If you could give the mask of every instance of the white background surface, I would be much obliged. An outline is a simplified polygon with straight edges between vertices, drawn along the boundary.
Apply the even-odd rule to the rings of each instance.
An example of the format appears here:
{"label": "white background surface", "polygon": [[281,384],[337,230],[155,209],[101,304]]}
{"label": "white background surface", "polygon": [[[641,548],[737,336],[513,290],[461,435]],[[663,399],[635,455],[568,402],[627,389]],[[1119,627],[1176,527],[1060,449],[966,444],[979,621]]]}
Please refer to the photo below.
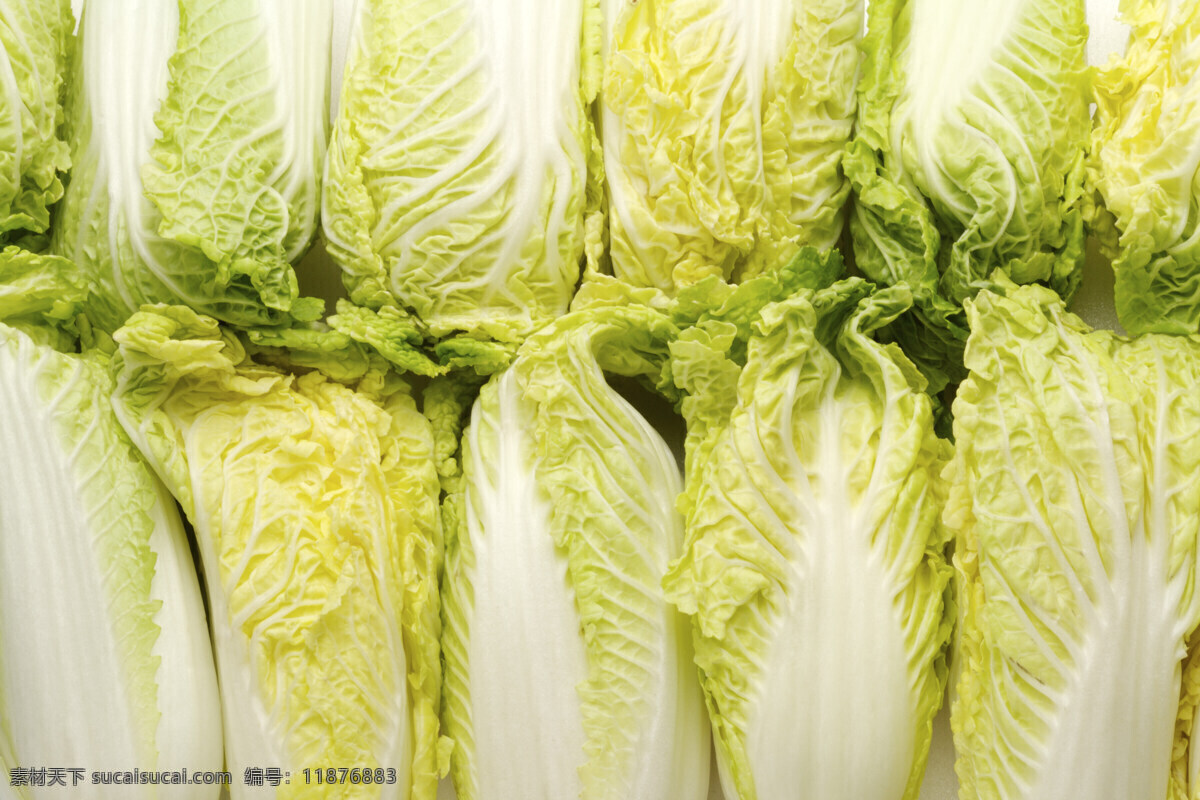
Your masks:
{"label": "white background surface", "polygon": [[[1107,264],[1092,250],[1080,292],[1072,308],[1095,327],[1116,328],[1116,320],[1112,305],[1112,276]],[[946,709],[942,709],[935,724],[934,738],[925,779],[920,796],[921,800],[955,800],[958,790],[953,770],[953,752]],[[1127,35],[1126,29],[1115,21],[1117,0],[1089,0],[1088,15],[1092,28],[1089,57],[1093,65],[1103,63],[1111,53],[1122,52]],[[304,292],[333,298],[342,294],[336,271],[318,244],[304,260],[298,270]],[[335,0],[335,20],[333,50],[333,89],[331,99],[331,112],[336,109],[337,96],[354,0]],[[438,797],[443,800],[455,797],[449,782],[444,780]],[[717,782],[714,768],[710,798],[717,800],[723,797]],[[84,0],[72,0],[77,14]],[[994,2],[998,0],[976,0],[980,2]]]}

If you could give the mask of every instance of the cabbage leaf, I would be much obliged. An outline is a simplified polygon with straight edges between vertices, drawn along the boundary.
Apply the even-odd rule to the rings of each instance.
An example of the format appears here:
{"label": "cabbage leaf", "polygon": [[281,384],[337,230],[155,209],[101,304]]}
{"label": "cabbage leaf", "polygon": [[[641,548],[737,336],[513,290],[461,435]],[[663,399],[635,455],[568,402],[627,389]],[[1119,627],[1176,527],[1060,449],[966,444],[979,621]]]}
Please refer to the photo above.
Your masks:
{"label": "cabbage leaf", "polygon": [[72,33],[74,25],[70,0],[30,0],[26,2],[6,3],[0,19],[0,241],[7,242],[23,232],[43,234],[50,228],[50,207],[63,195],[63,175],[70,164],[69,150],[61,135],[67,64],[74,42]]}

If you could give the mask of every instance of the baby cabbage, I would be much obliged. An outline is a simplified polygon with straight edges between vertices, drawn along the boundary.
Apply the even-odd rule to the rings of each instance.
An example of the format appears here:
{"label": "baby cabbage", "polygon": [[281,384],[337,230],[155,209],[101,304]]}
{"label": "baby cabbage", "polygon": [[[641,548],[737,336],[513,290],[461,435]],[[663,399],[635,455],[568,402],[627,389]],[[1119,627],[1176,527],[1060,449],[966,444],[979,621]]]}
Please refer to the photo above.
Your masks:
{"label": "baby cabbage", "polygon": [[112,331],[143,303],[180,302],[225,321],[242,325],[274,324],[294,318],[315,319],[322,311],[320,300],[298,298],[297,280],[290,263],[301,256],[316,233],[319,176],[326,143],[332,0],[186,0],[129,4],[128,0],[87,0],[68,116],[74,170],[55,224],[53,251],[75,261],[94,287],[89,313],[99,327]]}
{"label": "baby cabbage", "polygon": [[871,3],[855,138],[845,155],[845,169],[856,195],[851,227],[856,265],[867,277],[884,285],[908,284],[914,296],[916,313],[901,318],[891,333],[937,388],[962,378],[962,348],[967,334],[960,303],[977,291],[998,266],[1017,283],[1043,282],[1068,299],[1078,284],[1083,262],[1082,200],[1089,121],[1084,0],[882,0]]}
{"label": "baby cabbage", "polygon": [[1185,644],[1200,624],[1197,560],[1200,554],[1200,338],[1151,334],[1129,341],[1105,331],[1090,332],[1048,288],[999,283],[1002,293],[984,292],[966,306],[971,330],[965,353],[970,372],[953,405],[957,451],[949,473],[952,483],[945,519],[955,532],[961,620],[957,655],[960,673],[952,716],[962,797],[1118,800],[1167,797],[1173,760],[1186,744],[1186,729],[1176,732]]}
{"label": "baby cabbage", "polygon": [[776,302],[745,305],[752,281],[685,330],[671,348],[675,383],[686,392],[683,408],[688,427],[685,510],[687,547],[666,576],[667,597],[694,620],[695,650],[716,741],[722,789],[729,800],[896,800],[917,797],[930,745],[932,718],[940,705],[947,674],[944,654],[953,616],[945,598],[951,574],[943,552],[947,540],[938,521],[945,493],[939,474],[950,456],[951,445],[934,434],[932,406],[921,375],[896,347],[874,341],[871,333],[906,311],[912,300],[902,286],[872,294],[870,285],[855,278],[817,291],[802,288]]}
{"label": "baby cabbage", "polygon": [[[180,306],[146,306],[118,331],[116,407],[123,425],[181,503],[193,525],[206,580],[224,716],[227,766],[238,777],[246,767],[278,767],[291,774],[291,784],[280,787],[275,797],[433,798],[436,792],[436,745],[440,679],[438,581],[441,547],[432,432],[400,379],[377,362],[353,358],[349,340],[339,335],[297,332],[292,339],[307,366],[322,366],[343,383],[314,368],[286,371],[267,362],[288,362],[284,347],[254,345],[208,318]],[[331,767],[381,769],[384,783],[317,785],[302,770]],[[233,799],[256,797],[260,790],[235,781]]]}
{"label": "baby cabbage", "polygon": [[[0,796],[28,800],[64,795],[97,800],[112,797],[112,787],[85,783],[66,789],[12,785],[9,768],[79,767],[91,771],[190,771],[222,769],[222,732],[216,676],[198,581],[176,505],[122,430],[110,405],[109,355],[99,346],[78,353],[72,322],[85,292],[71,283],[71,264],[9,249],[0,258],[0,447],[0,562],[4,567],[0,599]],[[134,799],[216,800],[220,787],[199,785],[153,786],[128,786],[120,796]]]}
{"label": "baby cabbage", "polygon": [[863,5],[862,0],[756,0],[644,0],[638,3],[607,2],[603,92],[600,113],[610,235],[610,270],[619,278],[637,286],[652,286],[670,293],[712,274],[739,281],[787,263],[803,244],[827,249],[837,243],[843,227],[843,205],[850,190],[841,171],[842,151],[850,136]]}
{"label": "baby cabbage", "polygon": [[1128,50],[1097,74],[1095,88],[1097,106],[1090,175],[1106,209],[1098,219],[1101,239],[1114,260],[1116,312],[1128,332],[1196,333],[1200,328],[1200,3],[1142,0],[1122,5],[1125,20],[1132,26]]}
{"label": "baby cabbage", "polygon": [[661,372],[672,327],[663,314],[640,305],[572,311],[528,340],[512,365],[483,386],[462,442],[462,480],[448,507],[458,524],[448,531],[444,587],[445,733],[454,741],[451,772],[459,798],[702,800],[708,796],[710,739],[685,618],[666,602],[660,583],[670,561],[681,552],[684,529],[673,504],[682,487],[678,464],[662,438],[633,406],[606,381],[605,375],[656,377]]}
{"label": "baby cabbage", "polygon": [[73,19],[70,0],[29,0],[6,4],[0,20],[0,241],[9,241],[21,232],[46,233],[50,224],[50,206],[63,195],[62,178],[70,163],[68,147],[61,137],[67,61],[73,46]]}
{"label": "baby cabbage", "polygon": [[[386,339],[392,316],[413,312],[429,335],[442,339],[464,331],[472,337],[514,343],[566,310],[577,281],[584,248],[588,168],[593,136],[581,79],[595,55],[584,45],[585,21],[596,22],[589,3],[552,0],[471,0],[450,4],[437,0],[362,0],[358,3],[327,165],[321,218],[329,254],[341,265],[352,302],[380,314],[376,336]],[[361,313],[354,329],[343,328],[336,317],[331,323],[357,338],[365,337]]]}

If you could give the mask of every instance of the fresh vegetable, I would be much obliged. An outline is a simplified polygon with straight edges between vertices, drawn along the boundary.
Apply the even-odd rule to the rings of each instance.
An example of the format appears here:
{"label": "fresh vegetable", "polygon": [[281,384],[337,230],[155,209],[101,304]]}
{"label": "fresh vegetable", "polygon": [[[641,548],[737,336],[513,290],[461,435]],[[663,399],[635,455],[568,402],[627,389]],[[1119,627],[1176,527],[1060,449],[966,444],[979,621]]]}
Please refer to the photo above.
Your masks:
{"label": "fresh vegetable", "polygon": [[[599,22],[589,3],[540,0],[469,0],[449,6],[439,0],[363,0],[358,4],[335,127],[328,155],[323,203],[323,226],[329,252],[342,269],[352,302],[380,314],[379,335],[386,339],[390,315],[413,313],[427,335],[440,339],[457,335],[514,344],[566,310],[578,278],[584,246],[588,163],[593,137],[581,80],[596,57],[585,43],[585,30]],[[362,327],[345,332],[362,339]]]}
{"label": "fresh vegetable", "polygon": [[915,297],[915,313],[902,317],[890,332],[931,381],[934,391],[963,378],[962,349],[967,333],[961,307],[999,267],[1017,283],[1042,282],[1069,300],[1078,285],[1084,256],[1082,208],[1085,152],[1090,124],[1084,0],[1004,0],[1000,2],[951,2],[947,0],[883,0],[871,3],[855,135],[843,162],[856,196],[850,224],[857,267],[868,277],[883,285],[907,284]]}
{"label": "fresh vegetable", "polygon": [[[33,786],[9,774],[12,768],[79,767],[91,771],[219,770],[222,764],[221,718],[214,664],[199,586],[177,507],[119,425],[110,405],[109,355],[99,345],[78,353],[73,323],[86,291],[71,282],[71,264],[10,249],[0,255],[0,435],[0,614],[0,795],[21,800],[50,797],[60,790],[85,799],[111,797],[112,787],[85,782],[73,789]],[[220,787],[199,785],[155,786],[126,786],[121,796],[135,799],[216,800]]]}
{"label": "fresh vegetable", "polygon": [[59,134],[63,119],[63,99],[68,58],[73,46],[73,19],[70,0],[31,0],[6,5],[0,23],[0,196],[0,244],[7,243],[25,233],[46,233],[50,224],[50,207],[63,195],[63,176],[70,163],[68,147]]}
{"label": "fresh vegetable", "polygon": [[74,75],[68,122],[75,169],[56,221],[53,251],[75,261],[94,287],[88,310],[95,324],[111,332],[143,303],[180,302],[232,324],[261,325],[319,318],[322,302],[300,297],[291,263],[302,255],[316,233],[319,175],[325,148],[332,0],[186,0],[130,4],[124,0],[88,0]]}
{"label": "fresh vegetable", "polygon": [[961,670],[952,717],[962,798],[1167,798],[1186,644],[1200,622],[1200,594],[1196,590],[1200,508],[1200,338],[1148,335],[1129,341],[1104,331],[1091,332],[1050,289],[999,282],[1002,293],[984,292],[967,305],[971,333],[965,353],[970,373],[954,401],[956,449],[946,521],[955,530],[959,593],[963,607],[958,656]]}
{"label": "fresh vegetable", "polygon": [[671,293],[710,274],[737,281],[786,264],[803,244],[831,248],[841,236],[848,186],[841,172],[842,151],[849,138],[855,104],[854,90],[863,7],[861,0],[762,0],[748,4],[724,0],[644,0],[639,3],[606,2],[605,73],[600,115],[611,241],[610,268],[615,276],[636,286],[652,286]]}
{"label": "fresh vegetable", "polygon": [[[291,773],[291,783],[279,788],[276,797],[352,797],[433,799],[437,789],[436,745],[440,679],[438,585],[441,550],[432,433],[401,380],[338,334],[296,332],[255,346],[211,319],[179,306],[144,307],[118,333],[116,409],[123,424],[183,506],[194,527],[206,579],[225,722],[227,768],[240,777],[246,767],[278,767]],[[369,769],[373,782],[317,784],[303,770],[330,767]],[[233,799],[255,797],[260,790],[234,782]],[[295,346],[306,369],[287,361],[289,346]],[[290,364],[292,373],[267,363]]]}
{"label": "fresh vegetable", "polygon": [[937,522],[945,492],[939,475],[952,449],[933,432],[932,404],[921,375],[894,345],[879,344],[871,334],[907,309],[912,299],[900,286],[873,293],[869,284],[854,278],[817,291],[801,289],[774,303],[750,281],[682,333],[671,349],[675,383],[686,393],[683,408],[688,428],[685,510],[687,547],[665,578],[668,598],[693,616],[695,648],[716,740],[722,787],[729,800],[795,797],[846,800],[917,798],[930,744],[932,719],[941,702],[946,676],[944,652],[953,614],[945,599],[951,571],[943,553],[946,537]]}
{"label": "fresh vegetable", "polygon": [[1104,205],[1096,221],[1101,241],[1114,261],[1116,307],[1121,324],[1130,332],[1196,333],[1200,328],[1200,12],[1200,3],[1141,0],[1122,4],[1124,20],[1132,27],[1127,52],[1098,72],[1095,82],[1097,109],[1089,175]]}
{"label": "fresh vegetable", "polygon": [[454,743],[451,771],[459,800],[482,798],[642,798],[646,800],[702,800],[708,793],[710,738],[691,652],[687,620],[665,601],[660,583],[669,563],[683,547],[682,521],[673,504],[682,487],[679,467],[660,435],[606,380],[606,374],[657,379],[673,327],[659,311],[630,305],[572,312],[526,341],[513,365],[487,382],[475,403],[463,442],[461,491],[451,494],[447,512],[458,523],[448,534],[443,598],[446,666],[444,728]]}
{"label": "fresh vegetable", "polygon": [[[462,800],[705,800],[713,751],[725,800],[917,800],[948,682],[963,800],[1200,800],[1200,76],[1199,0],[1120,0],[1129,48],[1099,72],[1086,67],[1086,0],[871,0],[840,0],[355,0],[89,0],[75,38],[69,0],[23,0],[0,12],[0,687],[0,800],[43,800],[43,788],[16,786],[17,769],[230,770],[234,800],[255,796],[432,799],[447,776]],[[1117,310],[1135,340],[1093,332],[1065,311],[1080,281],[1086,229],[1115,262]],[[322,324],[323,303],[301,296],[296,269],[319,225],[349,295]],[[214,786],[128,787],[127,796],[218,800]],[[330,64],[336,7],[346,12],[346,69]],[[247,770],[276,767],[286,776],[279,787],[251,787]],[[686,422],[682,472],[662,425]],[[842,279],[841,243],[852,244],[859,278]],[[341,90],[330,115],[330,73]]]}

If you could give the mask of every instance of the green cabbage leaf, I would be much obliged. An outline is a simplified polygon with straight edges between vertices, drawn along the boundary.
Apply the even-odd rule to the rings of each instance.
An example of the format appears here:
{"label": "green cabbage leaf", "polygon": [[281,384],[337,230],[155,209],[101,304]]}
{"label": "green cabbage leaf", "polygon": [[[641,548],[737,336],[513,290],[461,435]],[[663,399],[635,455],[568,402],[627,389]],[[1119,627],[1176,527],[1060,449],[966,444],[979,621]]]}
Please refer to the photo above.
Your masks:
{"label": "green cabbage leaf", "polygon": [[67,65],[74,43],[74,23],[70,0],[31,0],[6,4],[0,19],[0,242],[7,242],[23,233],[44,233],[50,228],[50,207],[63,195],[63,176],[70,163],[69,150],[61,134]]}

